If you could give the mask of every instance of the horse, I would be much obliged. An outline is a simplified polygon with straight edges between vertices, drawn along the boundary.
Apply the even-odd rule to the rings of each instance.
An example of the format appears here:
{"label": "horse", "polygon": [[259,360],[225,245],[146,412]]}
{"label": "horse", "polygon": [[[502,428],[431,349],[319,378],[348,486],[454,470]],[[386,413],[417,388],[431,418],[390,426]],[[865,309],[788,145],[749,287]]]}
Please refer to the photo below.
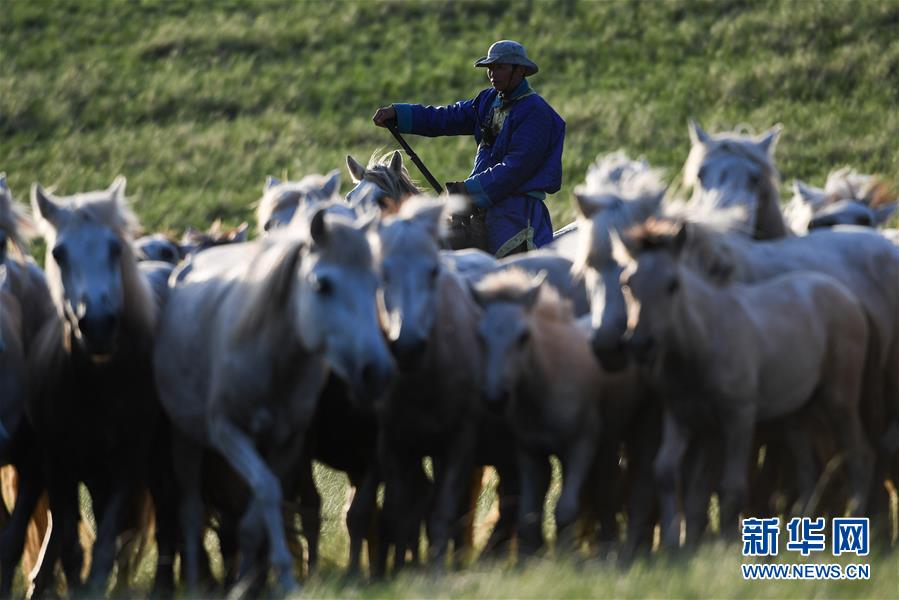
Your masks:
{"label": "horse", "polygon": [[249,224],[245,222],[233,229],[223,230],[221,220],[216,219],[206,232],[187,227],[179,243],[166,234],[158,233],[143,236],[134,241],[137,259],[141,261],[155,261],[164,262],[175,265],[188,256],[194,253],[217,245],[243,242],[247,240],[249,229]]}
{"label": "horse", "polygon": [[256,205],[255,212],[258,233],[265,233],[275,228],[284,226],[290,223],[299,208],[307,207],[314,211],[319,203],[332,200],[339,190],[340,184],[340,171],[334,170],[325,175],[311,174],[296,182],[284,181],[271,176],[267,177],[263,187],[263,195]]}
{"label": "horse", "polygon": [[350,385],[354,398],[362,402],[383,392],[395,370],[378,326],[375,303],[377,282],[366,232],[371,222],[354,222],[320,208],[300,232],[298,222],[253,242],[210,248],[173,272],[170,298],[161,320],[155,355],[155,373],[162,403],[173,423],[176,473],[181,493],[181,521],[183,536],[182,572],[189,589],[197,586],[200,533],[204,520],[200,485],[205,447],[216,451],[250,488],[251,500],[240,522],[241,578],[246,578],[265,539],[269,563],[274,569],[278,586],[288,591],[296,588],[281,515],[282,490],[295,487],[295,468],[303,452],[306,432],[314,414],[323,385],[330,369]]}
{"label": "horse", "polygon": [[784,216],[793,231],[801,236],[811,229],[841,225],[854,225],[872,227],[882,227],[896,210],[897,205],[894,194],[883,180],[873,175],[863,175],[848,166],[829,173],[824,188],[816,188],[798,180],[793,181],[793,198],[784,208]]}
{"label": "horse", "polygon": [[[497,548],[508,540],[514,527],[514,511],[510,505],[517,495],[517,479],[508,428],[482,411],[479,399],[480,352],[474,337],[479,311],[470,294],[467,283],[442,261],[439,243],[446,209],[442,201],[415,197],[405,202],[398,213],[379,222],[376,249],[382,284],[380,311],[385,333],[400,370],[392,391],[376,409],[379,423],[379,455],[385,486],[380,564],[385,564],[389,541],[394,544],[394,570],[403,567],[406,548],[417,546],[419,513],[414,508],[415,482],[423,457],[431,456],[434,466],[434,501],[428,520],[429,553],[432,564],[439,566],[446,555],[449,539],[456,539],[456,556],[462,553],[459,522],[474,466],[493,464],[499,472],[501,516],[487,547]],[[422,401],[422,389],[430,390],[427,403]]]}
{"label": "horse", "polygon": [[160,593],[170,593],[174,585],[172,567],[175,538],[169,455],[155,446],[166,441],[167,431],[153,385],[151,358],[157,315],[152,293],[138,267],[130,241],[138,222],[124,201],[125,178],[119,176],[108,189],[59,198],[35,184],[31,191],[32,208],[47,244],[46,270],[50,294],[57,314],[42,326],[27,359],[32,390],[25,409],[38,437],[54,525],[50,538],[49,569],[60,553],[68,583],[73,588],[80,584],[81,557],[77,538],[79,481],[84,482],[92,497],[98,527],[87,584],[90,593],[102,594],[116,555],[116,537],[131,524],[129,511],[143,503],[147,488],[153,495],[158,553],[155,587]]}
{"label": "horse", "polygon": [[[522,492],[519,516],[519,550],[525,554],[534,554],[542,542],[543,505],[549,482],[544,469],[550,454],[558,455],[564,476],[555,516],[560,547],[570,548],[574,541],[571,527],[579,515],[592,510],[601,518],[610,512],[602,505],[613,503],[615,478],[602,471],[601,440],[608,433],[604,414],[610,412],[604,405],[632,405],[637,392],[636,369],[612,374],[603,371],[590,349],[590,322],[577,322],[570,300],[564,299],[546,280],[545,272],[533,277],[522,269],[513,269],[488,274],[474,286],[474,295],[483,310],[478,329],[478,339],[484,350],[482,381],[485,401],[496,411],[504,412],[516,435]],[[607,541],[618,541],[617,524],[613,517],[602,522],[602,538]],[[609,454],[617,468],[617,447]]]}
{"label": "horse", "polygon": [[[629,231],[621,243],[613,236],[614,252],[625,269],[621,277],[628,307],[627,344],[641,361],[649,363],[654,383],[667,391],[662,444],[654,467],[662,500],[662,539],[667,548],[677,548],[681,531],[676,519],[676,489],[682,461],[692,436],[710,432],[720,433],[724,460],[720,504],[722,531],[735,536],[734,524],[748,497],[747,475],[756,423],[792,414],[809,405],[818,406],[828,416],[841,442],[852,483],[849,513],[864,510],[871,476],[870,452],[859,413],[867,344],[868,326],[864,309],[854,295],[835,279],[816,272],[795,272],[747,285],[734,280],[726,255],[687,257],[687,253],[708,251],[710,247],[690,247],[688,241],[692,229],[678,223],[650,221],[640,229]],[[718,263],[717,278],[692,265]]]}
{"label": "horse", "polygon": [[402,153],[398,150],[378,157],[373,155],[365,168],[350,155],[346,155],[346,165],[355,187],[346,194],[346,199],[351,205],[360,202],[377,205],[383,215],[396,214],[404,201],[413,196],[419,195],[423,192],[411,178],[403,163]]}
{"label": "horse", "polygon": [[617,370],[624,368],[627,358],[619,342],[626,329],[626,308],[619,284],[621,268],[612,255],[611,233],[622,232],[632,225],[643,221],[659,211],[666,189],[660,170],[651,168],[645,160],[633,161],[620,151],[600,157],[589,167],[585,183],[576,187],[574,194],[579,234],[572,267],[573,275],[584,281],[589,299],[593,331],[591,343],[595,354],[606,369]]}
{"label": "horse", "polygon": [[712,135],[705,132],[697,122],[690,120],[688,129],[691,142],[691,148],[683,169],[683,184],[693,191],[691,203],[699,212],[707,212],[739,206],[745,208],[744,218],[740,226],[745,233],[757,239],[769,239],[783,237],[790,233],[781,212],[778,188],[779,176],[773,161],[773,153],[782,128],[778,124],[766,132],[754,137],[738,132],[725,132]]}
{"label": "horse", "polygon": [[[0,419],[6,435],[0,454],[4,472],[5,501],[11,506],[12,514],[0,536],[0,596],[9,596],[15,568],[21,558],[23,574],[30,573],[36,561],[41,541],[46,530],[46,499],[38,506],[43,487],[38,455],[32,428],[24,417],[28,378],[25,360],[42,325],[56,313],[43,272],[26,253],[26,244],[36,231],[33,221],[13,198],[4,173],[0,173],[0,270],[4,281],[0,286],[0,344],[3,348],[0,352]],[[29,528],[34,532],[26,546],[26,535]],[[33,514],[33,526],[28,525]]]}

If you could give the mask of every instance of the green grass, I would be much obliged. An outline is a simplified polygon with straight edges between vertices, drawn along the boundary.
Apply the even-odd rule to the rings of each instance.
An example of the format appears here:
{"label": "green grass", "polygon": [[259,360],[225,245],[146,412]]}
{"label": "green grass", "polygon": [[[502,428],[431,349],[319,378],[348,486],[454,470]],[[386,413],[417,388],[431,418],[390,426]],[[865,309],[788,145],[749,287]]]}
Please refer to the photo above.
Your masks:
{"label": "green grass", "polygon": [[[116,0],[4,0],[0,32],[0,164],[17,196],[24,198],[32,181],[56,186],[63,194],[106,186],[118,172],[126,175],[144,225],[149,229],[203,227],[218,216],[232,224],[248,217],[267,173],[291,178],[341,167],[348,152],[363,160],[376,150],[396,146],[386,131],[372,126],[369,119],[378,106],[397,100],[444,104],[473,95],[486,85],[485,75],[471,65],[494,38],[521,39],[543,70],[531,81],[568,122],[564,187],[549,203],[557,226],[571,218],[570,193],[595,155],[620,148],[649,159],[675,177],[687,153],[686,119],[694,116],[711,132],[745,123],[758,132],[779,121],[786,126],[776,157],[786,183],[796,176],[820,186],[828,170],[847,164],[894,179],[899,171],[897,101],[899,97],[899,2],[844,1],[559,2],[380,2]],[[475,150],[470,138],[411,138],[412,145],[441,180],[456,180],[467,176]]]}

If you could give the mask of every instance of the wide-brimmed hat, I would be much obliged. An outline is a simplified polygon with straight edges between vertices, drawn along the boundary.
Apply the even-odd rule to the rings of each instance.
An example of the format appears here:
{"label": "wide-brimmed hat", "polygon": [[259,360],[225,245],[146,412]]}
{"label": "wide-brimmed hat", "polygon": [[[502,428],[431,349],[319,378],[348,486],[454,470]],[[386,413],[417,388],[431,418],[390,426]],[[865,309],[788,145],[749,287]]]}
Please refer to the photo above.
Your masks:
{"label": "wide-brimmed hat", "polygon": [[509,40],[502,40],[496,42],[490,46],[487,56],[478,59],[474,64],[475,67],[485,67],[492,64],[503,64],[522,65],[526,67],[525,75],[529,76],[538,72],[538,66],[527,57],[526,51],[523,45],[515,41]]}

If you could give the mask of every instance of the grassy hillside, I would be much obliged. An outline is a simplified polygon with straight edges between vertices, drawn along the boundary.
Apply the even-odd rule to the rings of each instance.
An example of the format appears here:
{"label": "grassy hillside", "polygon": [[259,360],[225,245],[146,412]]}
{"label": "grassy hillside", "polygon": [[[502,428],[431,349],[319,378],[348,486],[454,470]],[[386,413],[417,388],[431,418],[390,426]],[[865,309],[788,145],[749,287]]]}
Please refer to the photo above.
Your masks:
{"label": "grassy hillside", "polygon": [[[776,156],[785,182],[798,177],[820,185],[829,169],[846,164],[895,178],[899,170],[895,141],[899,132],[899,2],[744,2],[740,1],[664,2],[372,2],[119,0],[4,0],[0,25],[0,170],[7,171],[13,192],[23,200],[32,181],[57,186],[62,194],[106,186],[118,172],[126,175],[144,225],[152,229],[203,226],[219,215],[232,223],[246,218],[267,174],[294,177],[341,167],[346,152],[364,160],[376,149],[396,146],[387,131],[371,126],[370,116],[378,106],[393,101],[444,103],[471,96],[486,85],[485,73],[471,66],[495,38],[522,40],[543,70],[531,81],[568,122],[564,189],[549,201],[557,226],[570,217],[569,193],[596,154],[624,147],[677,175],[687,151],[686,119],[695,116],[710,132],[744,123],[758,132],[779,121],[786,127]],[[443,181],[467,176],[475,148],[469,138],[410,139],[422,158]]]}

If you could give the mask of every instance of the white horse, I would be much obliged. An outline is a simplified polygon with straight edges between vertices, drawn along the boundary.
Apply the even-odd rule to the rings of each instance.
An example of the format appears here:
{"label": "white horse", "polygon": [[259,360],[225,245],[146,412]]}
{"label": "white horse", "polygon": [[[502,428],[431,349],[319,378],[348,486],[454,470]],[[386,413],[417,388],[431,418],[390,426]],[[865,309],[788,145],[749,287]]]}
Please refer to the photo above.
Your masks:
{"label": "white horse", "polygon": [[338,193],[340,186],[340,171],[334,170],[326,175],[311,174],[296,182],[281,180],[271,176],[267,177],[263,189],[263,195],[257,203],[255,211],[258,233],[264,233],[276,228],[289,224],[299,209],[308,208],[313,211],[319,203],[332,201]]}
{"label": "white horse", "polygon": [[[817,273],[794,272],[751,284],[741,284],[723,264],[729,259],[710,246],[689,246],[690,228],[667,222],[649,222],[643,229],[626,235],[625,244],[616,243],[616,253],[625,268],[621,278],[628,304],[628,343],[638,357],[650,363],[655,385],[665,390],[666,406],[663,437],[655,468],[662,501],[662,536],[667,547],[678,547],[680,527],[676,520],[676,490],[689,440],[703,433],[719,432],[723,439],[724,465],[721,487],[721,529],[734,536],[737,517],[748,501],[748,471],[756,423],[796,413],[808,404],[816,406],[830,419],[847,459],[852,486],[849,512],[864,510],[871,476],[870,451],[859,415],[868,331],[865,313],[855,296],[835,279]],[[719,261],[721,275],[713,277],[691,265]],[[715,256],[687,257],[690,253],[712,252]]]}
{"label": "white horse", "polygon": [[347,382],[357,398],[378,397],[393,375],[393,365],[378,324],[375,302],[377,280],[366,235],[367,224],[354,222],[321,208],[299,233],[300,222],[253,242],[216,247],[196,255],[193,261],[173,274],[173,288],[161,322],[155,356],[156,376],[162,401],[176,429],[176,471],[182,488],[183,574],[189,587],[197,585],[200,532],[204,521],[200,491],[203,449],[214,448],[249,486],[252,500],[240,523],[242,576],[247,576],[265,539],[268,543],[268,559],[283,590],[296,588],[281,512],[282,489],[292,489],[307,430],[330,369]]}
{"label": "white horse", "polygon": [[773,161],[773,153],[782,128],[778,124],[762,135],[753,137],[737,132],[727,132],[709,135],[696,122],[691,120],[689,126],[691,149],[683,169],[683,182],[686,187],[693,189],[692,204],[699,212],[708,212],[735,207],[744,207],[745,211],[741,230],[758,240],[783,237],[789,233],[781,212],[778,188],[779,176]]}

